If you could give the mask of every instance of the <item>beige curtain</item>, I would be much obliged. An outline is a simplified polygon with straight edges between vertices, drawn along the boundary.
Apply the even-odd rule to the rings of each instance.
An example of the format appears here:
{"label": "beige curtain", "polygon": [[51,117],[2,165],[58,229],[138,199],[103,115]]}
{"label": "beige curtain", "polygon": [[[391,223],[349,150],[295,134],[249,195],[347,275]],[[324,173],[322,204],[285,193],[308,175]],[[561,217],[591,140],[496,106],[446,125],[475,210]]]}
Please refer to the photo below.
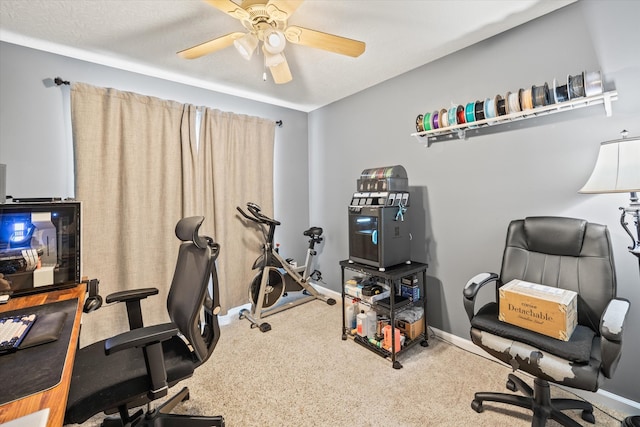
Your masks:
{"label": "beige curtain", "polygon": [[[212,237],[222,245],[218,266],[223,311],[248,302],[248,286],[254,274],[250,268],[260,251],[262,236],[258,229],[241,221],[235,208],[251,201],[260,204],[267,216],[273,213],[273,158],[275,127],[274,121],[203,108],[200,129],[196,130],[196,107],[112,89],[98,88],[79,83],[72,86],[71,99],[75,163],[76,198],[83,202],[83,273],[99,279],[102,296],[121,290],[145,287],[157,287],[160,294],[143,300],[142,307],[146,325],[168,321],[165,306],[179,243],[174,234],[174,226],[180,218],[192,215],[205,215],[202,232]],[[125,306],[117,304],[103,308],[83,318],[82,346],[128,329]]]}
{"label": "beige curtain", "polygon": [[[82,84],[73,84],[71,91],[72,124],[76,169],[75,173],[76,197],[83,204],[83,232],[82,241],[83,273],[91,278],[99,278],[102,296],[124,289],[158,287],[159,295],[148,298],[142,302],[145,325],[167,321],[166,298],[172,276],[179,243],[174,234],[174,227],[183,214],[183,192],[188,191],[193,182],[187,179],[183,181],[181,157],[194,155],[181,149],[193,134],[194,107],[150,97]],[[129,329],[124,304],[114,304],[83,317],[82,345]]]}
{"label": "beige curtain", "polygon": [[258,203],[267,215],[273,215],[273,161],[275,130],[275,123],[271,120],[219,111],[207,108],[203,111],[197,163],[198,189],[194,195],[185,194],[185,211],[199,212],[206,217],[202,230],[222,245],[218,262],[220,282],[221,303],[224,314],[228,309],[248,303],[248,286],[254,274],[251,269],[254,260],[259,255],[262,242],[262,234],[254,227],[248,227],[240,218],[235,206],[245,207],[248,201]]}

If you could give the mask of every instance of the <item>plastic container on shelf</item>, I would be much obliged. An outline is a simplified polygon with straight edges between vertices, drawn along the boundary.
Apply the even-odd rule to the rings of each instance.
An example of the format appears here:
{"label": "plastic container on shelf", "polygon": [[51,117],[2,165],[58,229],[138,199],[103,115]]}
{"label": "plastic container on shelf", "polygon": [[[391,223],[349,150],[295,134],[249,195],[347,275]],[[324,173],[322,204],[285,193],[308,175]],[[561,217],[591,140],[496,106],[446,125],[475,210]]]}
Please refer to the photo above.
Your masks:
{"label": "plastic container on shelf", "polygon": [[345,308],[345,324],[346,328],[350,331],[356,328],[356,320],[358,305],[355,299],[352,303]]}
{"label": "plastic container on shelf", "polygon": [[356,324],[357,335],[364,337],[367,336],[367,324],[366,315],[363,309],[361,312],[357,315],[357,319]]}
{"label": "plastic container on shelf", "polygon": [[[391,352],[392,346],[392,339],[391,332],[392,328],[391,325],[386,325],[383,329],[383,347]],[[394,327],[394,332],[395,344],[394,342],[395,351],[398,352],[401,348],[401,337],[400,330]]]}
{"label": "plastic container on shelf", "polygon": [[376,312],[372,309],[370,309],[370,310],[366,312],[366,324],[367,336],[370,338],[374,338],[375,335],[377,330],[377,317]]}

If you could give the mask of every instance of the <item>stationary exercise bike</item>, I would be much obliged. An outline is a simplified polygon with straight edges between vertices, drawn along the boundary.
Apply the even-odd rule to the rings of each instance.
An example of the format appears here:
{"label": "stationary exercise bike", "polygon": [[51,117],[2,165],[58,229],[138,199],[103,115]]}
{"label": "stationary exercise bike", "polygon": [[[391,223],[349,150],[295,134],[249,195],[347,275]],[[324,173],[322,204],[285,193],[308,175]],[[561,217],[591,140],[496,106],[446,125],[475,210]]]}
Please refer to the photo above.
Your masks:
{"label": "stationary exercise bike", "polygon": [[[321,227],[312,227],[302,233],[310,239],[304,266],[296,267],[292,259],[283,259],[273,241],[276,227],[282,223],[261,213],[260,205],[250,202],[247,205],[248,214],[239,207],[236,208],[244,218],[259,224],[264,236],[265,242],[262,248],[262,254],[255,260],[252,269],[259,269],[248,288],[251,305],[251,309],[242,309],[239,314],[240,319],[248,319],[251,323],[251,328],[259,327],[262,332],[268,332],[271,328],[270,324],[260,321],[265,317],[316,299],[320,299],[330,305],[336,304],[336,300],[320,294],[313,286],[313,281],[321,281],[321,273],[313,268],[313,259],[316,254],[315,245],[323,241]],[[279,301],[290,293],[301,291],[304,296],[286,301]]]}

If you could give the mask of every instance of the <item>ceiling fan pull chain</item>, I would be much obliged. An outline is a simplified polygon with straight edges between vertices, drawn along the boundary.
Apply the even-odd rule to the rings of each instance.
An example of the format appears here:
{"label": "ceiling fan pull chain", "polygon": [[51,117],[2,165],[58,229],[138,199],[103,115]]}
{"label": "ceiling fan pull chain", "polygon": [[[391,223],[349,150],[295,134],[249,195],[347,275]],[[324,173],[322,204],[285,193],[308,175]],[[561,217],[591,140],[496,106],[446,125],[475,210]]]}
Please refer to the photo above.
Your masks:
{"label": "ceiling fan pull chain", "polygon": [[265,80],[265,83],[267,79],[266,64],[266,55],[263,62],[263,74],[262,76],[264,82]]}

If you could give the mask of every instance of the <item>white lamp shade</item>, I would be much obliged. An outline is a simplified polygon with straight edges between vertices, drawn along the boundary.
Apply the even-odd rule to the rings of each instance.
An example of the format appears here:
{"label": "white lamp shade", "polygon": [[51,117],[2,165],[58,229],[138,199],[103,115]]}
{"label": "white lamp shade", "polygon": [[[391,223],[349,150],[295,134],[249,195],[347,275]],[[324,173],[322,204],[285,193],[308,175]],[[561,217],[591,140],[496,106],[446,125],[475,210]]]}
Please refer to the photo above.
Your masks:
{"label": "white lamp shade", "polygon": [[635,138],[624,138],[619,140],[604,142],[601,145],[596,164],[590,177],[579,193],[605,193],[640,192],[640,137]]}
{"label": "white lamp shade", "polygon": [[286,44],[286,40],[283,32],[278,30],[272,29],[265,30],[263,35],[264,49],[268,52],[272,54],[277,54],[281,53],[284,49]]}
{"label": "white lamp shade", "polygon": [[250,61],[252,55],[256,48],[258,44],[258,40],[256,36],[251,33],[247,33],[242,37],[234,41],[234,45],[243,58]]}

